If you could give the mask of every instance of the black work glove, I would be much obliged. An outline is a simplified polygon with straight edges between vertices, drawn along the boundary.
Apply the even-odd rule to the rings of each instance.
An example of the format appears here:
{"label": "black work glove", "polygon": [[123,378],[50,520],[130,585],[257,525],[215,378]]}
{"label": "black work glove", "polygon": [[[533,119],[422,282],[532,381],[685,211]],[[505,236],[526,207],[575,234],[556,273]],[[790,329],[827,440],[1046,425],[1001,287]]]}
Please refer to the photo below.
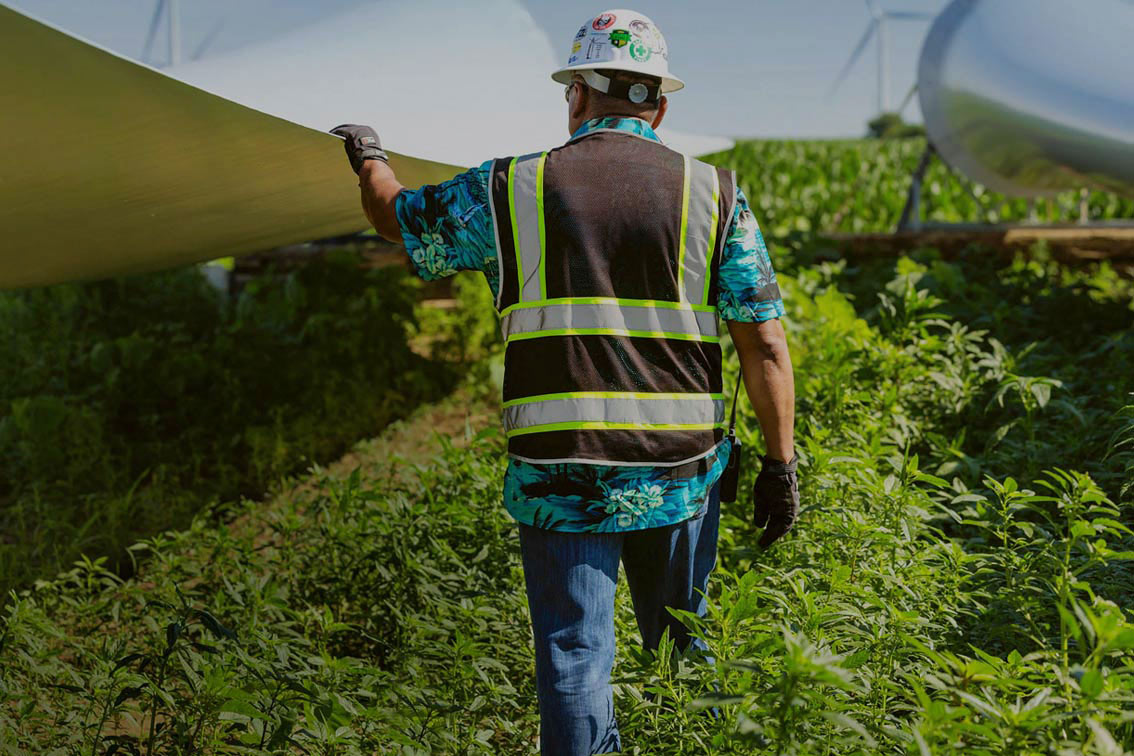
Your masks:
{"label": "black work glove", "polygon": [[767,456],[761,456],[762,468],[753,486],[754,523],[756,527],[765,529],[758,543],[761,548],[767,548],[791,529],[799,515],[799,498],[796,471],[799,456],[794,455],[789,462],[783,462]]}
{"label": "black work glove", "polygon": [[369,126],[350,124],[343,124],[330,130],[330,132],[344,138],[344,147],[352,168],[356,174],[360,172],[363,162],[368,159],[377,159],[388,163],[388,156],[382,149],[377,133]]}

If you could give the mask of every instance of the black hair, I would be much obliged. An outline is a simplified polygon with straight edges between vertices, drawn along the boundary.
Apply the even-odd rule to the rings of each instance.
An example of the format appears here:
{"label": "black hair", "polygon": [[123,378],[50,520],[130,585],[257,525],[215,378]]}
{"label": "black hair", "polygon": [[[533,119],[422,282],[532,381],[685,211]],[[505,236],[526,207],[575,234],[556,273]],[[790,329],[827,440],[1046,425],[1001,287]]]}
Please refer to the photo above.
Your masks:
{"label": "black hair", "polygon": [[[592,112],[598,115],[626,115],[644,118],[648,120],[658,113],[659,103],[646,102],[638,104],[590,88],[593,101]],[[597,73],[608,78],[629,84],[640,83],[652,88],[661,86],[661,78],[630,71],[606,69],[596,69]]]}

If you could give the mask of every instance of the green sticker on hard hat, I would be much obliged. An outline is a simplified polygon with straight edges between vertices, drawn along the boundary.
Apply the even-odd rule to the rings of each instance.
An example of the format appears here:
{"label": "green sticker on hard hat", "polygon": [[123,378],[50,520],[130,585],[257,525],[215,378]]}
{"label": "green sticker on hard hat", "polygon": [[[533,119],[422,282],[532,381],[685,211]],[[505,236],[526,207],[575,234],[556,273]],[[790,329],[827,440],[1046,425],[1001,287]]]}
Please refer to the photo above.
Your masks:
{"label": "green sticker on hard hat", "polygon": [[631,42],[631,35],[629,31],[624,29],[616,29],[609,34],[610,43],[616,48],[622,48]]}
{"label": "green sticker on hard hat", "polygon": [[641,40],[635,40],[630,45],[629,52],[631,56],[635,61],[642,62],[648,61],[652,55],[651,49]]}

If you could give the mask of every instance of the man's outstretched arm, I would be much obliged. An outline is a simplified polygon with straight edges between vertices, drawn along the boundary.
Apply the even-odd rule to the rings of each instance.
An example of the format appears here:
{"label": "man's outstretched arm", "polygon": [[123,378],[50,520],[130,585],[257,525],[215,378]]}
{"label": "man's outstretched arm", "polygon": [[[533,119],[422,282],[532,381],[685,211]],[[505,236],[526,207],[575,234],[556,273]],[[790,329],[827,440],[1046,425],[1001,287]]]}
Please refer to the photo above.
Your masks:
{"label": "man's outstretched arm", "polygon": [[344,139],[344,147],[351,165],[358,176],[363,210],[369,222],[382,237],[393,242],[403,241],[396,215],[396,202],[398,195],[404,188],[397,180],[375,131],[367,126],[344,124],[330,131]]}
{"label": "man's outstretched arm", "polygon": [[783,327],[778,317],[758,323],[727,321],[731,337],[739,356],[746,390],[762,430],[769,456],[773,461],[790,462],[794,455],[794,376]]}
{"label": "man's outstretched arm", "polygon": [[389,165],[379,160],[366,160],[359,173],[359,182],[363,210],[368,220],[380,236],[391,242],[399,243],[403,240],[396,215],[396,200],[399,194],[404,188],[398,181]]}

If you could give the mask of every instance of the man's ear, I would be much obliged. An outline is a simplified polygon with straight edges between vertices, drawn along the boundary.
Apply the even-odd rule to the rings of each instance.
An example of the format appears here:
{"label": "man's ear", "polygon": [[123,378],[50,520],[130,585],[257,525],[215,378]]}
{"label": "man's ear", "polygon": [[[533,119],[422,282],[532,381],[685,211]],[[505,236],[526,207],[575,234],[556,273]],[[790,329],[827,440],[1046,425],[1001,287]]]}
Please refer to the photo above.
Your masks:
{"label": "man's ear", "polygon": [[587,88],[577,81],[573,83],[573,95],[570,101],[570,116],[575,119],[582,120],[587,111],[589,93]]}
{"label": "man's ear", "polygon": [[661,96],[659,100],[657,113],[654,118],[651,125],[653,129],[657,129],[659,127],[663,120],[667,111],[668,105],[668,98],[665,96]]}

